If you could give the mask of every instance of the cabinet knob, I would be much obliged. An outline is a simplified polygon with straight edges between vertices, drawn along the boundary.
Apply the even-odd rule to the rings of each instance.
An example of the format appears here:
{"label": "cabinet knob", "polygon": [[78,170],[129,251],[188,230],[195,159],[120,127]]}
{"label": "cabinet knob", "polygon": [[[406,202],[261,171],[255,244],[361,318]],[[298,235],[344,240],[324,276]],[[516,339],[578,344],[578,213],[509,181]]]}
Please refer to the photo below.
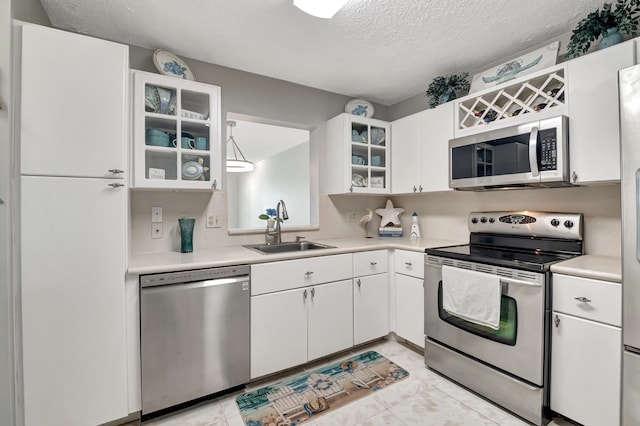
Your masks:
{"label": "cabinet knob", "polygon": [[420,184],[419,186],[419,192],[422,192],[423,190],[423,188]]}
{"label": "cabinet knob", "polygon": [[412,265],[412,263],[410,262],[405,262],[405,264],[407,267],[411,267]]}
{"label": "cabinet knob", "polygon": [[571,177],[573,182],[576,182],[578,178],[577,172],[573,171]]}
{"label": "cabinet knob", "polygon": [[112,168],[114,169],[109,169],[108,171],[113,174],[119,174],[124,173],[124,171],[117,168]]}
{"label": "cabinet knob", "polygon": [[358,278],[357,283],[358,288],[362,287],[361,286],[361,280],[359,279]]}
{"label": "cabinet knob", "polygon": [[579,301],[583,303],[590,303],[591,301],[590,299],[580,296],[582,297],[575,297],[574,299]]}
{"label": "cabinet knob", "polygon": [[303,292],[303,300],[306,301],[307,297],[307,292],[306,288]]}
{"label": "cabinet knob", "polygon": [[107,185],[113,188],[117,188],[125,186],[124,184],[120,183],[110,183]]}
{"label": "cabinet knob", "polygon": [[559,326],[560,322],[560,318],[556,315],[554,321],[556,328]]}
{"label": "cabinet knob", "polygon": [[315,288],[312,288],[311,291],[311,297],[314,298],[315,296]]}
{"label": "cabinet knob", "polygon": [[371,267],[372,266],[376,266],[377,264],[377,262],[370,262]]}
{"label": "cabinet knob", "polygon": [[413,192],[416,193],[417,192],[417,188],[414,184],[413,188]]}
{"label": "cabinet knob", "polygon": [[351,185],[349,189],[349,192],[353,192],[353,185]]}
{"label": "cabinet knob", "polygon": [[213,184],[213,190],[215,191],[217,188],[217,180],[214,179]]}
{"label": "cabinet knob", "polygon": [[307,271],[306,273],[305,271],[305,276],[308,277],[309,277],[315,272],[311,271]]}

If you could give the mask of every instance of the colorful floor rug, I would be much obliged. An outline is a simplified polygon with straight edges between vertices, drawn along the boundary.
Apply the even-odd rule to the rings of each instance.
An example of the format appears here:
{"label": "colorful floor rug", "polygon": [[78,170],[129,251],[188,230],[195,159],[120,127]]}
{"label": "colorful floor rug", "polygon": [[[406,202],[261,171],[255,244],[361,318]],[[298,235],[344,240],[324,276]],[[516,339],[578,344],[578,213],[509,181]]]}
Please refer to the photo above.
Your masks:
{"label": "colorful floor rug", "polygon": [[287,425],[297,425],[345,405],[395,383],[409,376],[407,371],[375,351],[369,351],[358,355],[323,367],[311,372],[306,372],[294,378],[281,381],[254,391],[240,395],[235,399],[246,426]]}

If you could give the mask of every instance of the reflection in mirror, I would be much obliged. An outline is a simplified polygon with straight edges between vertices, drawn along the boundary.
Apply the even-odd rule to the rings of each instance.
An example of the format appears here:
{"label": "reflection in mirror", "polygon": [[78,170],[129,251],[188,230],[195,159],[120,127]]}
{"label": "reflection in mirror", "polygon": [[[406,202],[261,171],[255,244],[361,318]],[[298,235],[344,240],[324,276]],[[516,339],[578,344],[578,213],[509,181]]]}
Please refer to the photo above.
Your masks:
{"label": "reflection in mirror", "polygon": [[[284,200],[290,218],[283,224],[283,228],[300,227],[308,227],[313,225],[313,218],[318,216],[312,212],[312,206],[317,206],[317,201],[311,199],[312,178],[311,180],[310,133],[308,129],[270,122],[252,117],[229,113],[227,119],[237,123],[233,129],[233,138],[248,161],[256,164],[253,172],[226,173],[227,185],[228,219],[230,232],[255,229],[262,233],[266,226],[266,221],[259,219],[259,215],[265,213],[266,209],[275,209],[279,200]],[[231,148],[227,146],[227,158]],[[227,126],[227,135],[231,134]]]}

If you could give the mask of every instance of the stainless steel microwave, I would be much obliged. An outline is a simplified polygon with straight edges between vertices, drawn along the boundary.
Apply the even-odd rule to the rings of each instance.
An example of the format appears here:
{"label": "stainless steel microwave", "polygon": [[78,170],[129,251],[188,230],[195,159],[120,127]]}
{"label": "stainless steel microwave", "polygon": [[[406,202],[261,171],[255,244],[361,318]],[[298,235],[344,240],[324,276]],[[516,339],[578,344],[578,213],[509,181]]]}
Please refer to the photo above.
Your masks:
{"label": "stainless steel microwave", "polygon": [[494,130],[449,140],[449,186],[454,189],[469,190],[484,190],[515,187],[544,187],[569,186],[568,143],[568,119],[565,115]]}

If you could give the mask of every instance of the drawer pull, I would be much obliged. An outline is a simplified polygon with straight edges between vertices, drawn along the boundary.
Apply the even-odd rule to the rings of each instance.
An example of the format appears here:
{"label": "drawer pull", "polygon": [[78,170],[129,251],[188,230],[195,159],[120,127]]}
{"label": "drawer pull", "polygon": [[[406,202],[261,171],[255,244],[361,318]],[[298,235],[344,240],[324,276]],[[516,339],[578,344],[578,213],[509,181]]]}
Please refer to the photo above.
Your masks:
{"label": "drawer pull", "polygon": [[309,277],[315,272],[311,271],[307,271],[306,273],[305,271],[305,276]]}
{"label": "drawer pull", "polygon": [[560,319],[556,314],[554,322],[556,327],[556,329],[559,325],[560,323]]}
{"label": "drawer pull", "polygon": [[410,262],[405,262],[405,264],[407,267],[411,267],[412,265],[412,263]]}
{"label": "drawer pull", "polygon": [[591,301],[591,300],[585,297],[575,297],[574,299],[584,303],[590,303]]}
{"label": "drawer pull", "polygon": [[311,290],[311,294],[312,300],[315,296],[315,288],[312,288]]}
{"label": "drawer pull", "polygon": [[372,266],[376,266],[377,264],[377,262],[371,262],[370,265]]}
{"label": "drawer pull", "polygon": [[307,292],[306,288],[303,292],[303,300],[306,301],[307,297]]}
{"label": "drawer pull", "polygon": [[124,173],[124,171],[116,168],[112,168],[114,169],[109,169],[108,171],[113,174],[119,174]]}
{"label": "drawer pull", "polygon": [[359,279],[358,278],[357,283],[358,288],[362,287],[361,286],[361,280]]}
{"label": "drawer pull", "polygon": [[121,183],[110,183],[107,185],[113,188],[123,187],[125,185]]}

